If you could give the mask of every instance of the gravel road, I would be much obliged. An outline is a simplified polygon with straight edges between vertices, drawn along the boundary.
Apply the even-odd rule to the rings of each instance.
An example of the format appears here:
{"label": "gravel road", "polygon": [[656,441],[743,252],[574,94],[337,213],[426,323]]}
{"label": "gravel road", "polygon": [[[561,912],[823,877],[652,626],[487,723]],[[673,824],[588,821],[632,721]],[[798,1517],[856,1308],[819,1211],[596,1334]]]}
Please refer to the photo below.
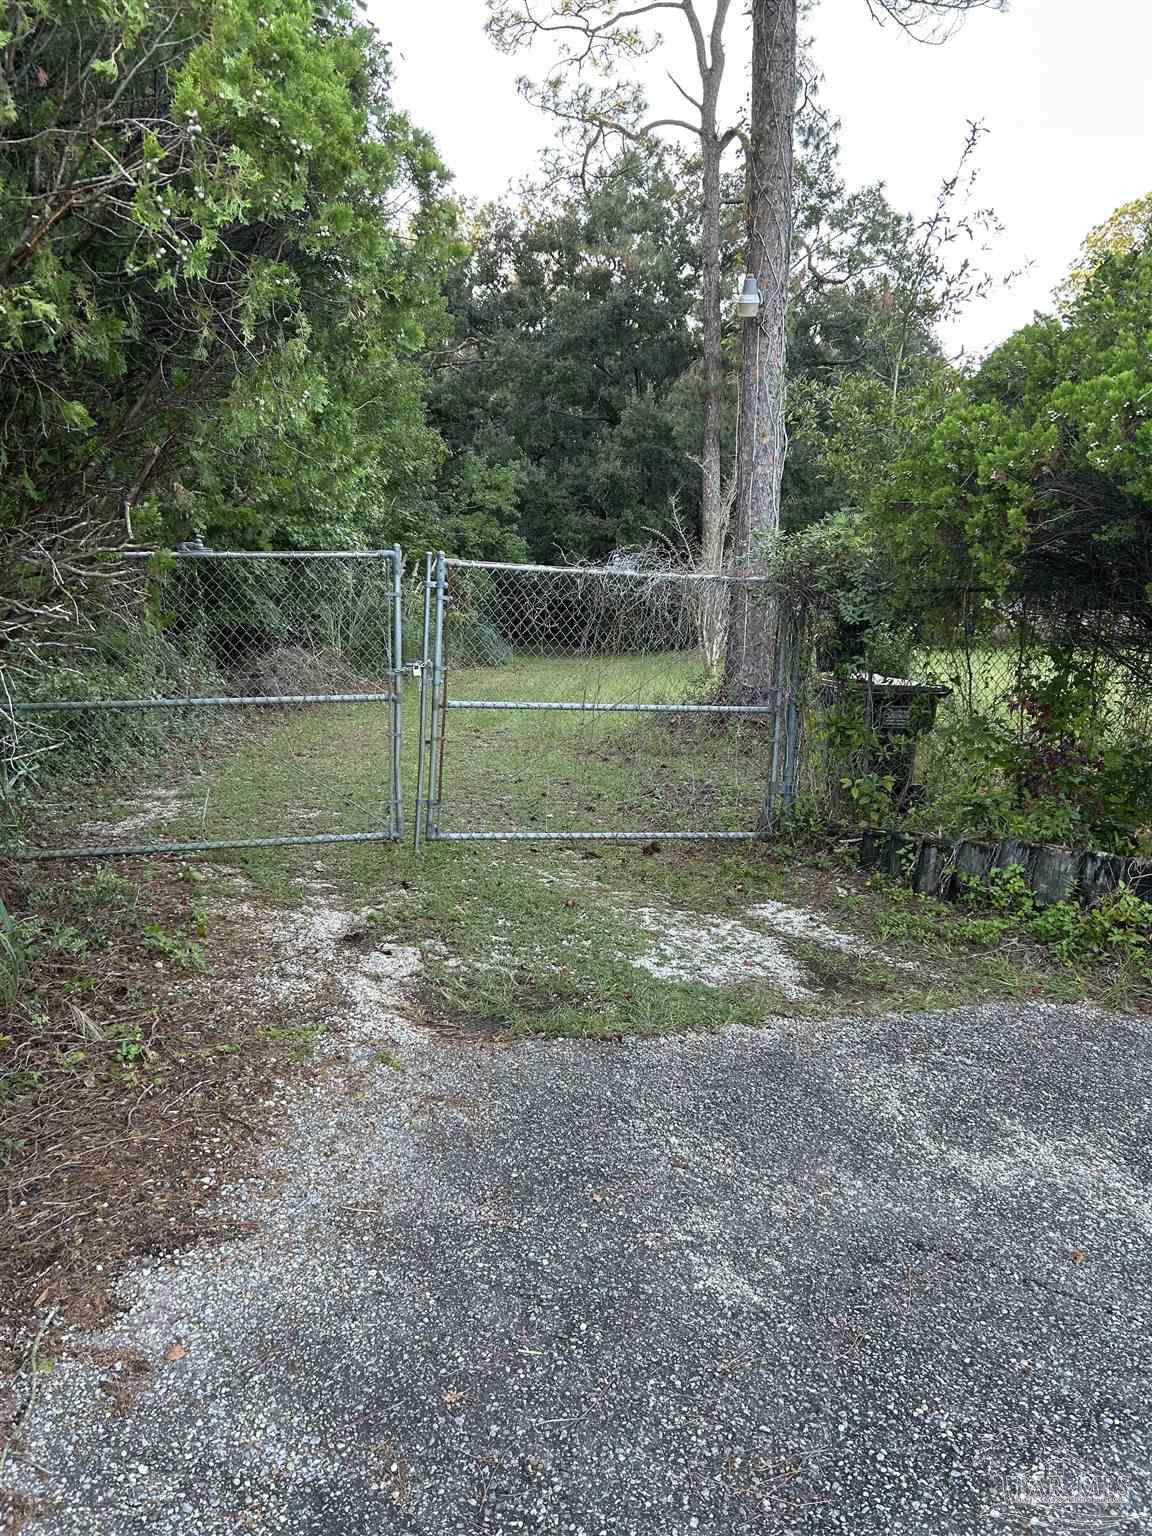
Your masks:
{"label": "gravel road", "polygon": [[[135,1351],[153,1363],[120,1413],[102,1385],[108,1370],[71,1361],[43,1378],[17,1477],[48,1503],[28,1532],[52,1536],[214,1536],[241,1531],[313,1536],[541,1532],[599,1536],[790,1531],[915,1536],[936,1532],[1152,1531],[1150,1022],[1077,1008],[1005,1005],[883,1020],[775,1021],[754,1032],[612,1044],[458,1044],[376,1014],[361,996],[316,1080],[282,1099],[263,1181],[221,1191],[220,1209],[259,1220],[256,1236],[137,1270],[123,1289],[131,1308],[100,1345]],[[396,1043],[407,1070],[376,1062],[383,1042]]]}

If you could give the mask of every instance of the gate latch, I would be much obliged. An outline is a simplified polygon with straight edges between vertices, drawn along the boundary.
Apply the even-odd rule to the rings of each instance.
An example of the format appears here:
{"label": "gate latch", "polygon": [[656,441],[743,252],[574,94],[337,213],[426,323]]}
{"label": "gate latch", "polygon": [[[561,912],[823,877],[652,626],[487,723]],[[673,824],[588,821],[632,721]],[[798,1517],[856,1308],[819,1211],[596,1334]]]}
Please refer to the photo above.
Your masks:
{"label": "gate latch", "polygon": [[403,673],[408,674],[419,679],[422,675],[424,663],[420,660],[415,660],[404,664],[399,670]]}

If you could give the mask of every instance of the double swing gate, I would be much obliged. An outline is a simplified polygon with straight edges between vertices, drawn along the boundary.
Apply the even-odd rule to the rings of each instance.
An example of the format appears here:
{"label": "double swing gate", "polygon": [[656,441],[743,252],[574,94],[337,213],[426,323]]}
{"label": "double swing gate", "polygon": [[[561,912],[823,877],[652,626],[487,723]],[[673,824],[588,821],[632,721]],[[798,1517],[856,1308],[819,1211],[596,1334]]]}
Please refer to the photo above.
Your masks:
{"label": "double swing gate", "polygon": [[[110,561],[95,618],[89,603],[83,625],[67,608],[38,637],[52,665],[10,668],[1,698],[9,806],[20,807],[22,772],[36,785],[37,818],[9,835],[7,852],[29,858],[193,852],[300,844],[515,840],[587,843],[746,839],[764,830],[774,806],[792,797],[797,751],[801,628],[792,609],[755,580],[616,564],[594,568],[535,566],[426,556],[423,575],[406,580],[401,550],[250,554],[187,548],[162,555],[118,554]],[[760,635],[755,687],[734,695],[720,686],[735,638]],[[162,767],[147,791],[124,789],[117,763],[158,755]],[[67,771],[42,773],[56,751],[66,754]]]}

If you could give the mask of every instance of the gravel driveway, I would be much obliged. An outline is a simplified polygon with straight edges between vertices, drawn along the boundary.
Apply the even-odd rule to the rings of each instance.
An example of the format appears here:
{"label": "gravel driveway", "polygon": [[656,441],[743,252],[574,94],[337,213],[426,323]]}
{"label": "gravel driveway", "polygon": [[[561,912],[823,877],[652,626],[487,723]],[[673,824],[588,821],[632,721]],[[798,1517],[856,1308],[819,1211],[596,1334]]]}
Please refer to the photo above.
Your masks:
{"label": "gravel driveway", "polygon": [[[451,1043],[374,1010],[362,990],[315,1081],[284,1099],[264,1181],[221,1192],[221,1209],[259,1220],[254,1237],[136,1272],[124,1290],[132,1308],[99,1345],[137,1352],[152,1364],[117,1410],[105,1367],[66,1362],[42,1380],[18,1477],[51,1506],[30,1532],[116,1536],[250,1532],[345,1536],[543,1531],[600,1536],[693,1532],[929,1533],[1152,1530],[1152,1271],[1148,1022],[1073,1008],[1007,1005],[885,1020],[776,1021],[755,1032],[601,1045]],[[387,1041],[406,1059],[404,1072],[376,1060]]]}

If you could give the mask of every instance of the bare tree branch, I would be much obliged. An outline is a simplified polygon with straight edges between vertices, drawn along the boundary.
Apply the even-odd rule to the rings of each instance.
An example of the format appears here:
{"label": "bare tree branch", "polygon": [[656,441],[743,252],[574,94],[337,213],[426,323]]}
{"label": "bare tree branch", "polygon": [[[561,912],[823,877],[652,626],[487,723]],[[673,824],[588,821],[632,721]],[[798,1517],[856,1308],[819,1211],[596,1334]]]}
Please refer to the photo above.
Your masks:
{"label": "bare tree branch", "polygon": [[669,81],[678,92],[688,103],[699,111],[703,111],[703,106],[701,101],[695,98],[685,89],[670,71],[666,71],[666,75]]}
{"label": "bare tree branch", "polygon": [[933,46],[938,46],[948,41],[962,22],[966,13],[980,8],[1002,12],[1008,8],[1008,0],[865,0],[870,16],[879,26],[891,21],[915,40]]}

